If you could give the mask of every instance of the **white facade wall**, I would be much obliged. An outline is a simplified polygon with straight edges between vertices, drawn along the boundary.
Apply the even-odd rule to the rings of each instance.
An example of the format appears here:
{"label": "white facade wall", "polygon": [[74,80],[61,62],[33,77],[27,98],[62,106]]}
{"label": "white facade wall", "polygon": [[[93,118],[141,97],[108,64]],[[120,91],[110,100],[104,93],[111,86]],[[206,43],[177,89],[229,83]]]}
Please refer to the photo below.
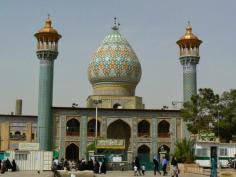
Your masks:
{"label": "white facade wall", "polygon": [[17,170],[23,171],[28,170],[41,170],[39,171],[46,170],[51,170],[51,166],[53,157],[53,152],[51,151],[7,151],[10,155],[8,158],[11,162],[14,158],[17,166]]}

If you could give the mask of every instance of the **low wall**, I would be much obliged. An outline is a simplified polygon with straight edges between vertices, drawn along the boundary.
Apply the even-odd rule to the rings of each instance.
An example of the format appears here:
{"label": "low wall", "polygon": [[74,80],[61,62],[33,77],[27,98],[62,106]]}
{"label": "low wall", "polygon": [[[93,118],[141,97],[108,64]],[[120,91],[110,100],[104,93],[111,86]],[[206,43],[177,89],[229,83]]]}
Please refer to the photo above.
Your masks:
{"label": "low wall", "polygon": [[86,170],[84,171],[70,171],[62,170],[58,170],[56,175],[54,176],[61,177],[73,177],[71,176],[76,177],[95,177],[95,175],[93,171]]}
{"label": "low wall", "polygon": [[196,164],[180,164],[179,162],[178,166],[180,170],[180,173],[196,173],[200,174],[203,173],[203,168]]}

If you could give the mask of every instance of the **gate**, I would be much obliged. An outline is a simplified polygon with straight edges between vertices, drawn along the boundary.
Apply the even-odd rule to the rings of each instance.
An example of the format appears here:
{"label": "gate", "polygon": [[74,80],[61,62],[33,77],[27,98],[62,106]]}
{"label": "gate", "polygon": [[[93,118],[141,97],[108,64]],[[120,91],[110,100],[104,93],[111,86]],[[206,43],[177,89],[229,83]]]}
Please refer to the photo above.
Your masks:
{"label": "gate", "polygon": [[153,170],[153,163],[154,162],[150,161],[150,157],[149,153],[138,153],[138,157],[140,162],[140,166],[144,165],[146,169],[147,170]]}

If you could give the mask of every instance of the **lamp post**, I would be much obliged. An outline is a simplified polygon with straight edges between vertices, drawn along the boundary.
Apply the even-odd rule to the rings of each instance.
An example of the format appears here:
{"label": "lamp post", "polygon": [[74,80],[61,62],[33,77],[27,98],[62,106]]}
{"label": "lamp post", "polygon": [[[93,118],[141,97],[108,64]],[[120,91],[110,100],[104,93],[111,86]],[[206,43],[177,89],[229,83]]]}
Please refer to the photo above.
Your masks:
{"label": "lamp post", "polygon": [[98,123],[97,125],[98,113],[98,104],[102,103],[102,100],[95,100],[92,102],[96,105],[95,109],[96,107],[96,113],[95,118],[96,116],[95,129],[95,140],[97,137],[97,127]]}

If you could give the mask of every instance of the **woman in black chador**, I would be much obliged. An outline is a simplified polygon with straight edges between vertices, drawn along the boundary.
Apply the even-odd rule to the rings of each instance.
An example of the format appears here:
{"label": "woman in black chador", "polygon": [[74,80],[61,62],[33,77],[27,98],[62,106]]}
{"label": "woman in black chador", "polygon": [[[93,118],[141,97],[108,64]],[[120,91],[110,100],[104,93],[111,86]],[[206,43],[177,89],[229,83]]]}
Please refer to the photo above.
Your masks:
{"label": "woman in black chador", "polygon": [[16,164],[14,159],[13,158],[12,165],[12,171],[16,171]]}
{"label": "woman in black chador", "polygon": [[101,168],[101,173],[107,174],[106,173],[106,160],[107,159],[103,158]]}

